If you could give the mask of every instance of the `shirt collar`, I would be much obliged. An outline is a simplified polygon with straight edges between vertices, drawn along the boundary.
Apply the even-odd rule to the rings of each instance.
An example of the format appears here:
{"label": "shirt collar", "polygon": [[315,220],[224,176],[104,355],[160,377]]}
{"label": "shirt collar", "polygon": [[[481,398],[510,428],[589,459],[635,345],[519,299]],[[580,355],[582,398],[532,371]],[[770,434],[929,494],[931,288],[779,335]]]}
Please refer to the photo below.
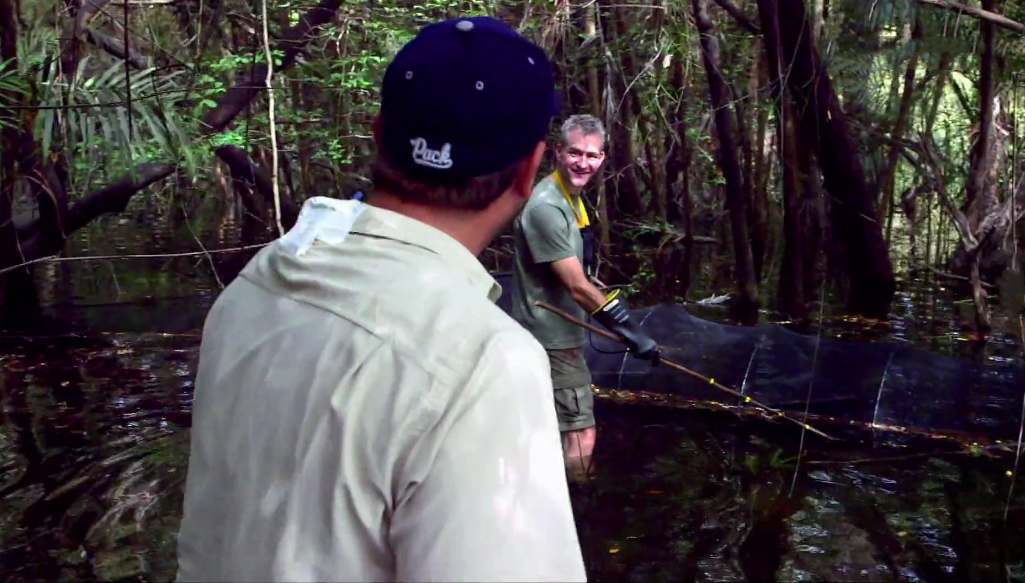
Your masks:
{"label": "shirt collar", "polygon": [[502,289],[500,285],[468,249],[449,235],[436,228],[417,220],[383,208],[367,205],[364,212],[359,216],[353,225],[351,232],[363,235],[388,239],[415,246],[436,254],[445,262],[455,267],[465,274],[473,287],[488,295],[489,301],[496,302],[501,295]]}

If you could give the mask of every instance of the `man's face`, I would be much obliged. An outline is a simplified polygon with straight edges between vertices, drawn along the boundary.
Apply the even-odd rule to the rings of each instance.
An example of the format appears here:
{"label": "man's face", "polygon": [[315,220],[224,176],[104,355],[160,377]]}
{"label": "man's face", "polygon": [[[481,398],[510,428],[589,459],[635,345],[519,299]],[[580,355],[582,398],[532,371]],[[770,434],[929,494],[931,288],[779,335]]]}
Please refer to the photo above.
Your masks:
{"label": "man's face", "polygon": [[582,188],[596,174],[604,159],[602,137],[598,134],[585,135],[577,129],[568,133],[565,145],[556,145],[557,163],[564,177],[568,178],[575,187]]}

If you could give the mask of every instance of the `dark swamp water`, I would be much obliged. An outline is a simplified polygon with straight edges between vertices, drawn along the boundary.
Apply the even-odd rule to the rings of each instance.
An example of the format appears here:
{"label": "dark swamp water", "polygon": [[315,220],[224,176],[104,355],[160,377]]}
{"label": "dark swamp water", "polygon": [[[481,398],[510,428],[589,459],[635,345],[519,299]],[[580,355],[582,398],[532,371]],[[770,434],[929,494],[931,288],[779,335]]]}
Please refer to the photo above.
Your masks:
{"label": "dark swamp water", "polygon": [[[638,401],[599,399],[598,472],[591,484],[572,492],[590,580],[667,581],[1025,581],[1025,486],[1020,480],[1009,498],[1015,461],[1013,451],[985,451],[948,442],[875,435],[837,445],[802,437],[792,426],[716,412],[658,407]],[[40,296],[54,322],[74,322],[74,331],[60,324],[0,334],[0,576],[6,581],[55,580],[170,581],[176,572],[175,548],[187,459],[193,380],[203,318],[220,287],[210,264],[222,275],[238,268],[244,254],[70,262],[39,265]],[[828,312],[823,333],[904,341],[951,355],[969,355],[968,343],[959,331],[958,307],[935,287],[902,288],[887,331],[867,331]],[[140,225],[138,219],[117,218],[75,237],[67,255],[138,255],[195,251],[200,247],[189,231]],[[1020,358],[1013,333],[997,334],[982,358]],[[203,245],[210,250],[234,246],[228,228],[202,229]],[[693,291],[692,300],[724,290]],[[705,309],[704,318],[723,319],[715,309]]]}

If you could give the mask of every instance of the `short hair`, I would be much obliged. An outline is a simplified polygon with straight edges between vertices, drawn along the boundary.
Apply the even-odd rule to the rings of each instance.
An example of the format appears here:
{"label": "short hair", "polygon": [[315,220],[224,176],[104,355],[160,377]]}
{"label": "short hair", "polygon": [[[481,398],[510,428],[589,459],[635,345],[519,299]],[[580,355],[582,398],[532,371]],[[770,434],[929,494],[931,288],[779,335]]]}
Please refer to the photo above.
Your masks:
{"label": "short hair", "polygon": [[584,136],[598,134],[604,146],[606,135],[605,130],[601,121],[595,116],[588,114],[576,114],[567,118],[563,123],[561,127],[560,142],[564,147],[568,141],[569,134],[574,131],[580,131]]}
{"label": "short hair", "polygon": [[521,164],[525,158],[516,161],[505,168],[491,174],[459,180],[442,182],[428,181],[410,177],[387,159],[383,152],[379,152],[371,168],[371,177],[375,188],[380,189],[409,202],[467,210],[483,210],[495,201],[512,185]]}

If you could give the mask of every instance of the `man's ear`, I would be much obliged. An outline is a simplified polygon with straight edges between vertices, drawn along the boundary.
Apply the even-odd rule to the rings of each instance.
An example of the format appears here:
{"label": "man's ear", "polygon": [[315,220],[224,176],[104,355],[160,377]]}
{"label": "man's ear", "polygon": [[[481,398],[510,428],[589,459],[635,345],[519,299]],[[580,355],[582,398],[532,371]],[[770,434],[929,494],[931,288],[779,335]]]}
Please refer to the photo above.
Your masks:
{"label": "man's ear", "polygon": [[515,194],[523,198],[530,198],[537,172],[542,162],[546,146],[543,140],[538,142],[533,152],[521,161],[515,180],[513,189]]}

